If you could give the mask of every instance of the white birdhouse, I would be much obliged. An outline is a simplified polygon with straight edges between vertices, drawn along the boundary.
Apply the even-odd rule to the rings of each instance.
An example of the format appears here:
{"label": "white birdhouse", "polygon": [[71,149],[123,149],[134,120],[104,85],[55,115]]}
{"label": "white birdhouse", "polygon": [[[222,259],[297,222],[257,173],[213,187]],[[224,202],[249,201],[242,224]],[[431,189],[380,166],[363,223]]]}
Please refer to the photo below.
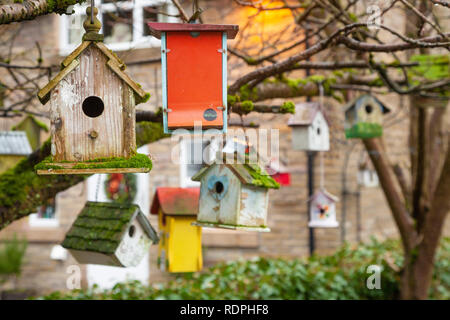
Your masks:
{"label": "white birdhouse", "polygon": [[328,151],[330,143],[329,140],[329,131],[328,122],[321,109],[319,103],[315,102],[309,102],[307,103],[301,103],[296,105],[295,113],[289,120],[288,125],[293,128],[292,132],[293,150],[318,151]]}
{"label": "white birdhouse", "polygon": [[377,187],[379,184],[379,182],[377,174],[374,170],[366,168],[359,170],[357,176],[358,183],[360,186],[367,187]]}
{"label": "white birdhouse", "polygon": [[258,164],[238,163],[221,163],[217,160],[210,165],[203,168],[192,177],[192,180],[201,182],[199,206],[199,211],[195,225],[206,227],[233,229],[238,229],[250,231],[271,231],[267,226],[268,192],[269,188],[279,188],[279,184],[263,169]]}
{"label": "white birdhouse", "polygon": [[152,243],[157,244],[159,239],[156,233],[145,216],[137,205],[124,205],[112,203],[87,202],[85,206],[73,224],[61,245],[68,250],[79,264],[96,264],[112,266],[129,267],[137,266],[148,251]]}
{"label": "white birdhouse", "polygon": [[332,228],[340,226],[336,219],[336,209],[335,204],[339,199],[335,196],[330,194],[326,190],[322,189],[315,192],[315,194],[311,197],[310,210],[310,221],[308,226],[312,228]]}

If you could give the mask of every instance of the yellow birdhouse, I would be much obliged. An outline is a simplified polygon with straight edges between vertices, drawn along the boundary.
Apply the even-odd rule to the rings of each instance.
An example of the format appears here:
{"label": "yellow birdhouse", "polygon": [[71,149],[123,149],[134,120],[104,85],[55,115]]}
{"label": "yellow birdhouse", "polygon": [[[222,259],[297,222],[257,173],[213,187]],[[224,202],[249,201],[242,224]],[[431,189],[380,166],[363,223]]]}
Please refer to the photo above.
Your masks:
{"label": "yellow birdhouse", "polygon": [[162,271],[175,272],[194,272],[202,270],[201,227],[192,226],[191,223],[196,221],[197,216],[200,190],[199,188],[157,188],[153,201],[151,209],[151,214],[158,214],[160,238],[159,249],[158,266]]}

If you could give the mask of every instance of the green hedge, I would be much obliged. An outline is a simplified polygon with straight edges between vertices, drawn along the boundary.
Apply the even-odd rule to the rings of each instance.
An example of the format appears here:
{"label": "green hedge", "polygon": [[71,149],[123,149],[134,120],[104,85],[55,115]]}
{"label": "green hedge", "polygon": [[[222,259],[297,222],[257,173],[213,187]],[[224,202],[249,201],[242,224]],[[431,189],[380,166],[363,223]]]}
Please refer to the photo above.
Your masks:
{"label": "green hedge", "polygon": [[[145,286],[138,282],[119,283],[111,290],[101,291],[95,288],[88,290],[77,290],[67,293],[55,292],[40,299],[394,299],[398,297],[399,279],[396,271],[403,261],[398,241],[390,240],[381,243],[373,239],[370,243],[357,246],[345,245],[333,254],[328,256],[315,256],[309,259],[295,260],[258,258],[246,261],[242,260],[219,264],[201,273],[185,274],[168,283],[151,286]],[[442,240],[441,247],[437,255],[432,288],[430,292],[430,299],[450,299],[450,237]],[[381,279],[381,289],[367,290],[366,281],[371,274],[367,272],[367,266],[374,264],[382,266]]]}

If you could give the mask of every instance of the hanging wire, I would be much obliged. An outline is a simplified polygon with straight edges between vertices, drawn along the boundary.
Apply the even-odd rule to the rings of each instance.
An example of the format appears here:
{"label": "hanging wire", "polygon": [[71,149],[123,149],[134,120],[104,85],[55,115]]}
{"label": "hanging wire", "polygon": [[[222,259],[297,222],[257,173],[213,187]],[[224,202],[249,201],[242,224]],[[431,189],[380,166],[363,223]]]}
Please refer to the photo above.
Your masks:
{"label": "hanging wire", "polygon": [[[323,156],[323,152],[319,152],[319,158],[320,162],[319,166],[320,174],[320,189],[323,190],[324,188],[324,171]],[[319,108],[321,112],[324,112],[323,105],[324,93],[324,89],[321,81],[319,84]]]}
{"label": "hanging wire", "polygon": [[96,0],[91,0],[91,7],[90,16],[91,24],[94,24],[94,1]]}

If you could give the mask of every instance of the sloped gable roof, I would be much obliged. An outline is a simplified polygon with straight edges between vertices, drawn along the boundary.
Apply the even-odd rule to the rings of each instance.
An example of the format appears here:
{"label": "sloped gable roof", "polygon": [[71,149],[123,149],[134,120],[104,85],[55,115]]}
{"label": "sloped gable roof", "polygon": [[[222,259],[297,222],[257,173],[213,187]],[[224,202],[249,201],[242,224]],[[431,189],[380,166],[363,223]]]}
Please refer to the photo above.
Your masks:
{"label": "sloped gable roof", "polygon": [[111,254],[115,252],[123,237],[128,227],[136,217],[145,232],[154,243],[158,243],[158,237],[155,231],[150,224],[137,205],[124,205],[112,203],[87,202],[70,229],[61,245],[67,249],[71,249],[97,252],[107,254]]}
{"label": "sloped gable roof", "polygon": [[381,109],[383,114],[391,112],[390,111],[390,109],[385,106],[381,101],[374,96],[369,94],[365,94],[360,96],[359,96],[350,101],[344,108],[345,109],[345,113],[361,106],[367,101],[372,99],[378,104]]}
{"label": "sloped gable roof", "polygon": [[102,42],[94,41],[83,41],[74,51],[65,58],[61,64],[61,70],[51,81],[38,92],[38,97],[42,104],[46,104],[49,100],[51,91],[57,86],[59,82],[63,79],[79,65],[78,57],[90,46],[93,45],[103,53],[108,59],[107,66],[134,91],[136,98],[136,104],[144,102],[148,99],[149,95],[135,82],[124,72],[126,67],[122,60],[119,59],[116,54],[107,48]]}
{"label": "sloped gable roof", "polygon": [[312,201],[316,199],[319,195],[323,195],[324,196],[333,202],[338,202],[339,200],[339,198],[338,197],[333,195],[326,190],[324,189],[319,189],[311,196],[310,201]]}
{"label": "sloped gable roof", "polygon": [[296,104],[295,109],[295,114],[291,116],[288,122],[288,126],[307,126],[311,125],[319,111],[323,116],[326,122],[329,124],[328,120],[320,106],[319,102],[307,102],[305,103],[300,103]]}
{"label": "sloped gable roof", "polygon": [[23,131],[0,131],[0,155],[22,155],[26,156],[32,153],[32,149],[29,142],[25,132]]}
{"label": "sloped gable roof", "polygon": [[[280,186],[266,171],[257,164],[243,163],[231,163],[233,164],[224,163],[224,165],[232,171],[239,179],[243,184],[248,185],[265,188],[271,188],[278,189]],[[206,166],[197,172],[190,180],[196,181],[200,181],[204,174],[213,166],[218,165],[217,160],[210,165]]]}
{"label": "sloped gable roof", "polygon": [[163,188],[157,188],[152,204],[150,212],[153,214],[158,214],[160,207],[164,214],[171,215],[197,215],[199,202],[200,188],[179,188],[161,187]]}

